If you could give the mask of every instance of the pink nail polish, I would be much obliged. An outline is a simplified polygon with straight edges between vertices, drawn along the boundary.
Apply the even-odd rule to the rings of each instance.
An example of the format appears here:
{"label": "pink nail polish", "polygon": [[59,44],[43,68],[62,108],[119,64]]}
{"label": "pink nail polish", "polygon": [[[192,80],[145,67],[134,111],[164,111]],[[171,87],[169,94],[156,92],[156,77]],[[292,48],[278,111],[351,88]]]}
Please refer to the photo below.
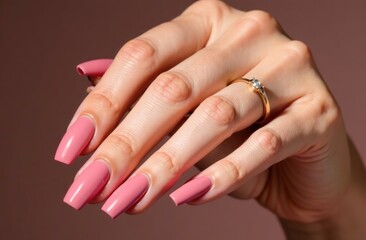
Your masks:
{"label": "pink nail polish", "polygon": [[170,197],[174,202],[177,206],[186,203],[195,199],[203,195],[209,191],[212,185],[212,182],[210,178],[206,176],[202,176],[193,179],[182,186],[172,193],[171,192]]}
{"label": "pink nail polish", "polygon": [[99,77],[103,76],[111,64],[113,60],[114,59],[95,59],[97,60],[93,60],[81,63],[82,64],[77,65],[76,69],[79,74],[85,76]]}
{"label": "pink nail polish", "polygon": [[55,160],[59,161],[63,163],[68,164],[72,163],[80,154],[90,142],[94,134],[95,130],[94,124],[91,118],[86,116],[81,116],[76,120],[63,137],[57,149],[55,156]]}
{"label": "pink nail polish", "polygon": [[69,189],[67,193],[64,198],[64,202],[74,208],[78,210],[80,209],[100,192],[107,182],[110,176],[109,169],[106,163],[102,160],[97,160],[89,164],[75,180]]}
{"label": "pink nail polish", "polygon": [[122,184],[109,198],[103,206],[102,210],[107,213],[110,217],[114,218],[121,214],[130,208],[138,202],[143,196],[149,188],[149,182],[147,176],[143,174],[139,173]]}

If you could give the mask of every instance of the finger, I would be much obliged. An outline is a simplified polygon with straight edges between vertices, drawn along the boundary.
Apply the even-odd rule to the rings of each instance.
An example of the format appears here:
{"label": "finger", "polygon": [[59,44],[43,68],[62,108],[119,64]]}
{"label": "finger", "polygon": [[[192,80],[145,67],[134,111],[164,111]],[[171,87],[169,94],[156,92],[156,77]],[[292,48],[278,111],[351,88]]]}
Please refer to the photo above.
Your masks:
{"label": "finger", "polygon": [[[175,64],[190,55],[198,49],[203,47],[207,40],[212,27],[206,15],[206,19],[202,16],[205,21],[196,21],[196,16],[185,14],[172,21],[164,24],[163,24],[147,32],[123,46],[110,67],[98,85],[86,98],[80,106],[70,124],[69,130],[60,144],[55,157],[58,160],[65,163],[71,163],[79,153],[81,153],[85,147],[85,152],[89,152],[95,149],[105,137],[115,126],[131,103],[133,103],[145,85],[159,72]],[[81,126],[87,124],[84,131],[78,130]],[[83,122],[77,121],[83,118]],[[72,126],[74,125],[80,126],[78,128]]]}
{"label": "finger", "polygon": [[[302,117],[300,113],[297,115],[292,112],[286,112],[265,126],[258,130],[249,137],[245,143],[232,153],[209,167],[192,180],[175,191],[170,195],[173,201],[178,205],[192,201],[196,204],[207,202],[227,194],[233,191],[240,186],[245,189],[241,189],[242,198],[250,198],[258,197],[264,187],[267,180],[268,174],[265,170],[276,163],[296,153],[308,143],[309,137],[305,133],[305,129],[301,129],[303,125],[299,123]],[[193,191],[188,189],[195,189]]]}
{"label": "finger", "polygon": [[[166,144],[149,158],[137,171],[150,177],[150,187],[149,191],[139,203],[134,211],[140,211],[148,206],[169,188],[177,179],[180,175],[224,140],[236,131],[247,127],[257,120],[262,112],[260,98],[248,89],[246,84],[232,84],[204,101],[195,111],[185,123],[170,139]],[[259,64],[255,69],[265,69],[274,82],[285,83],[276,79],[282,78],[282,72],[277,70],[294,59],[289,58],[284,52],[285,47],[281,46]],[[270,92],[269,97],[274,109],[279,108],[283,101],[278,101],[275,93]],[[290,102],[298,97],[298,92],[293,90],[282,96],[286,102]],[[119,192],[113,194],[111,198],[113,199],[119,195],[124,196]],[[136,107],[131,113],[135,110],[140,113],[139,102]],[[111,200],[108,200],[104,206],[110,205]],[[170,111],[159,111],[164,117],[164,113]],[[143,129],[146,135],[146,129],[141,127],[135,129]],[[239,55],[245,56],[245,51]],[[113,217],[115,212],[109,212]],[[227,56],[226,61],[231,58]],[[110,209],[106,207],[107,213]],[[148,138],[153,137],[147,134]],[[146,136],[140,135],[143,139]],[[211,69],[215,69],[214,65]],[[271,86],[271,82],[267,83]],[[146,146],[145,142],[142,146]],[[132,125],[132,122],[127,125]]]}
{"label": "finger", "polygon": [[[195,165],[198,169],[202,171],[215,163],[220,159],[224,158],[230,154],[234,151],[246,141],[258,128],[258,126],[254,125],[247,128],[237,132],[225,140],[219,145],[198,162]],[[256,195],[256,191],[261,188],[262,184],[266,183],[268,171],[264,171],[244,183],[237,189],[229,193],[230,196],[240,199],[245,199],[252,198]],[[189,204],[196,204],[194,201]]]}
{"label": "finger", "polygon": [[[331,98],[325,98],[319,97],[319,99],[314,99],[304,102],[300,100],[294,102],[280,115],[272,121],[252,134],[245,143],[232,153],[222,159],[205,170],[196,178],[181,188],[175,191],[171,196],[178,205],[192,200],[192,192],[186,189],[188,185],[191,188],[198,188],[197,192],[205,187],[206,192],[201,192],[200,196],[195,195],[194,197],[199,197],[195,204],[203,203],[212,200],[229,193],[241,186],[239,192],[235,193],[242,198],[256,198],[260,196],[262,200],[269,198],[263,190],[271,179],[267,169],[272,166],[292,156],[298,156],[311,148],[314,149],[308,155],[323,148],[322,142],[318,140],[325,136],[321,136],[327,132],[330,127],[337,127],[336,122],[338,115],[337,110]],[[321,174],[327,164],[320,163],[311,174],[314,177]],[[310,162],[306,163],[307,155],[301,157],[300,164],[303,163],[305,168],[309,167]],[[310,178],[300,183],[303,186],[308,186],[307,189],[311,189]],[[318,96],[328,96],[325,92],[320,91]],[[316,147],[313,145],[318,139]],[[267,191],[272,191],[269,186]],[[202,183],[204,179],[206,186]],[[341,166],[347,167],[343,163]],[[300,171],[297,176],[301,175]]]}
{"label": "finger", "polygon": [[223,158],[231,153],[239,147],[243,142],[247,140],[252,133],[258,128],[254,125],[240,131],[234,133],[229,137],[227,138],[211,151],[200,160],[195,165],[199,170],[203,170],[207,168],[211,165],[213,164],[219,159]]}

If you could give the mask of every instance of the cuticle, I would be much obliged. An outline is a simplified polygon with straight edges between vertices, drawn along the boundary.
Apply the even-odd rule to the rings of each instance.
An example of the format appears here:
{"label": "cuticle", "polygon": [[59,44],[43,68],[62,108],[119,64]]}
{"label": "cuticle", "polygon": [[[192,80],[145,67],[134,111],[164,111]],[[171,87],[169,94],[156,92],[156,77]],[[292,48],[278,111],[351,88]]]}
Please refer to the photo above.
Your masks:
{"label": "cuticle", "polygon": [[112,171],[113,173],[110,162],[108,159],[101,157],[98,158],[97,158],[93,161],[99,161],[104,162],[108,169],[109,173],[109,177],[108,181],[105,185],[105,187],[109,185],[112,179]]}
{"label": "cuticle", "polygon": [[140,174],[146,175],[145,176],[148,180],[148,185],[149,185],[148,189],[145,194],[149,191],[152,185],[152,178],[150,173],[143,171],[139,172],[137,172],[132,176],[137,176],[135,175]]}
{"label": "cuticle", "polygon": [[211,175],[201,174],[203,175],[198,175],[194,177],[189,181],[191,181],[198,178],[203,177],[207,177],[209,178],[211,182],[211,186],[209,190],[206,192],[208,192],[215,188],[215,184],[216,180],[215,182],[215,177]]}
{"label": "cuticle", "polygon": [[80,115],[76,118],[85,117],[90,118],[92,120],[94,128],[94,131],[93,136],[91,141],[93,140],[97,133],[97,126],[95,117],[92,114],[88,113],[84,113]]}
{"label": "cuticle", "polygon": [[216,180],[215,182],[215,177],[211,175],[212,176],[207,176],[210,178],[211,182],[211,186],[209,190],[207,191],[210,191],[215,188],[215,184]]}

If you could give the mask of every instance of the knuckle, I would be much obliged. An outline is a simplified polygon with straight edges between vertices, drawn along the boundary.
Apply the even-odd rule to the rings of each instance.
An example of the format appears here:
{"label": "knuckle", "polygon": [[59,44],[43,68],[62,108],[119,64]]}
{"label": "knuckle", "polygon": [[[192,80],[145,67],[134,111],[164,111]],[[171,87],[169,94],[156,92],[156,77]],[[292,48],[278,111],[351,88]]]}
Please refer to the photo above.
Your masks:
{"label": "knuckle", "polygon": [[235,161],[228,159],[224,159],[222,160],[221,161],[221,169],[223,169],[225,173],[228,177],[234,181],[237,181],[243,179],[244,176],[246,175],[244,171],[238,165]]}
{"label": "knuckle", "polygon": [[181,170],[181,166],[179,165],[177,160],[174,154],[167,152],[169,151],[164,151],[160,150],[159,151],[153,154],[154,164],[154,165],[159,167],[165,171],[169,172],[172,176],[176,176],[180,175]]}
{"label": "knuckle", "polygon": [[202,1],[197,1],[187,8],[183,15],[188,15],[196,17],[202,23],[207,27],[211,29],[211,34],[207,31],[207,35],[212,35],[209,37],[212,38],[217,35],[221,33],[222,29],[222,25],[225,19],[226,19],[226,15],[231,14],[232,8],[228,5],[222,1],[212,0],[200,0]]}
{"label": "knuckle", "polygon": [[124,133],[112,133],[106,140],[105,144],[114,148],[118,150],[119,153],[128,156],[132,156],[135,151],[134,148],[134,142],[131,136],[131,135]]}
{"label": "knuckle", "polygon": [[310,63],[311,55],[311,51],[309,47],[304,43],[300,41],[296,40],[290,40],[286,45],[286,49],[290,57],[289,56],[289,61],[293,62],[304,63]]}
{"label": "knuckle", "polygon": [[273,130],[267,129],[262,129],[258,134],[258,136],[255,136],[260,147],[262,149],[270,156],[272,156],[276,155],[279,151],[281,147],[282,143],[281,139]]}
{"label": "knuckle", "polygon": [[252,19],[247,17],[244,17],[238,21],[235,25],[234,27],[234,31],[239,35],[240,42],[245,41],[246,41],[247,37],[249,39],[254,37],[258,35],[262,30],[261,31],[262,26],[256,21]]}
{"label": "knuckle", "polygon": [[278,24],[276,20],[272,15],[267,12],[260,10],[253,10],[248,12],[246,13],[248,14],[244,15],[244,16],[247,21],[251,21],[252,25],[255,29],[264,30],[268,29],[272,30],[274,29],[278,29]]}
{"label": "knuckle", "polygon": [[171,103],[178,103],[183,101],[189,98],[191,94],[191,87],[187,78],[180,74],[175,73],[171,72],[165,72],[158,77],[153,83],[153,90],[159,99],[163,99]]}
{"label": "knuckle", "polygon": [[153,66],[155,62],[156,50],[155,46],[153,44],[150,40],[142,38],[138,38],[131,40],[128,42],[122,47],[117,55],[117,59],[121,59],[121,60],[130,64],[142,64],[139,66],[151,67]]}
{"label": "knuckle", "polygon": [[197,1],[190,6],[187,10],[187,12],[191,12],[196,13],[202,15],[202,13],[209,13],[215,16],[216,15],[221,16],[225,10],[226,11],[229,8],[228,5],[221,1],[213,0],[200,0],[202,1]]}
{"label": "knuckle", "polygon": [[333,101],[329,104],[328,109],[325,114],[325,116],[328,122],[332,125],[337,122],[342,118],[342,114],[340,109],[338,105]]}
{"label": "knuckle", "polygon": [[316,99],[310,104],[309,105],[310,115],[314,117],[312,118],[317,120],[314,123],[314,128],[318,134],[321,134],[327,131],[331,127],[336,125],[336,123],[340,121],[342,115],[340,110],[334,100],[329,97],[330,98],[320,98]]}
{"label": "knuckle", "polygon": [[93,106],[97,106],[94,108],[99,108],[115,115],[119,115],[121,111],[121,105],[110,92],[108,94],[96,91],[92,91],[88,96],[88,99]]}
{"label": "knuckle", "polygon": [[247,16],[256,21],[262,24],[264,24],[266,25],[270,23],[274,20],[273,16],[269,13],[265,11],[261,10],[252,10],[247,12]]}
{"label": "knuckle", "polygon": [[215,123],[219,125],[227,125],[231,123],[234,119],[235,117],[235,109],[232,103],[223,97],[221,96],[212,96],[204,101],[202,104],[202,111],[205,116]]}

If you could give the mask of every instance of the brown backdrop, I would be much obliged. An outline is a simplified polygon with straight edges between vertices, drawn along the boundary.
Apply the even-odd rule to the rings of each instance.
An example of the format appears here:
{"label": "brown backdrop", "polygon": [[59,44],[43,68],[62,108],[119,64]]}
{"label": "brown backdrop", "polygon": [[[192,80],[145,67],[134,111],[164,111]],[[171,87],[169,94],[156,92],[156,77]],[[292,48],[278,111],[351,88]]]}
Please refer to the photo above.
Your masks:
{"label": "brown backdrop", "polygon": [[[166,196],[145,213],[137,216],[124,215],[113,221],[99,210],[100,206],[88,206],[79,213],[62,203],[62,199],[74,176],[83,161],[79,161],[69,168],[53,161],[54,151],[73,113],[85,94],[86,80],[75,75],[74,66],[81,61],[102,57],[112,57],[124,42],[153,26],[174,17],[193,1],[186,0],[136,1],[116,0],[68,0],[58,1],[40,0],[26,1],[0,0],[0,70],[1,76],[0,99],[1,109],[0,210],[0,239],[142,239],[255,239],[283,239],[283,234],[273,215],[251,201],[243,202],[226,197],[210,204],[198,207],[183,206],[176,209]],[[310,45],[323,75],[343,109],[348,131],[365,157],[364,139],[366,114],[363,107],[366,84],[365,79],[366,59],[365,2],[361,0],[319,1],[299,0],[265,1],[251,0],[226,1],[241,9],[265,9],[273,14],[293,38],[302,40]]]}

